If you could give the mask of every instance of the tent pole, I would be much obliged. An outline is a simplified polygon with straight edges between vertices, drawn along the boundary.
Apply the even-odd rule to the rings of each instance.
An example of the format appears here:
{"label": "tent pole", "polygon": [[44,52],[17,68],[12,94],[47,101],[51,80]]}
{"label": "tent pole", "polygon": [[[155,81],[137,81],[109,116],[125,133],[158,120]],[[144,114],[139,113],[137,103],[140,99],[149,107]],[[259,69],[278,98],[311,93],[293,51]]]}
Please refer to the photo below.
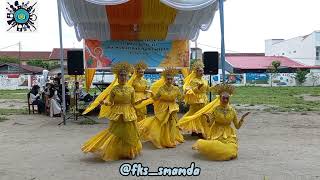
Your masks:
{"label": "tent pole", "polygon": [[64,58],[63,41],[62,34],[61,11],[61,7],[60,0],[57,0],[58,10],[59,29],[60,45],[60,62],[61,72],[62,78],[60,84],[61,82],[62,88],[62,112],[63,124],[66,125],[66,117],[65,119],[66,113],[66,106],[65,89],[65,85],[64,68]]}
{"label": "tent pole", "polygon": [[225,83],[225,49],[224,32],[224,8],[223,6],[224,0],[219,0],[219,5],[220,21],[221,38],[221,59],[222,75],[222,82]]}

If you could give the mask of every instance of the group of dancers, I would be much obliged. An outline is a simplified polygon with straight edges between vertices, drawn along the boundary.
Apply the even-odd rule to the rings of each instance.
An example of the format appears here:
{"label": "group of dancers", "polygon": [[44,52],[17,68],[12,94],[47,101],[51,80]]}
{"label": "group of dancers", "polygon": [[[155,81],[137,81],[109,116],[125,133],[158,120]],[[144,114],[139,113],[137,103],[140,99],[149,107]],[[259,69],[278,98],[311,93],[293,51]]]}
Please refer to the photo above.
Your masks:
{"label": "group of dancers", "polygon": [[[147,68],[146,63],[140,62],[134,66],[124,62],[115,64],[112,68],[115,78],[111,85],[106,88],[86,110],[84,114],[89,112],[99,105],[101,105],[99,118],[108,118],[110,122],[109,127],[91,138],[82,146],[82,151],[86,153],[91,152],[99,155],[103,160],[107,161],[123,159],[133,159],[140,154],[142,147],[142,142],[150,141],[157,148],[174,148],[179,144],[184,142],[184,138],[181,132],[198,134],[200,138],[192,147],[211,160],[230,160],[237,157],[238,147],[236,132],[231,124],[232,122],[237,130],[242,126],[244,119],[250,112],[246,113],[238,120],[236,110],[229,104],[229,99],[234,93],[235,87],[227,84],[220,84],[210,87],[207,82],[203,77],[203,70],[204,66],[202,61],[196,61],[193,65],[190,74],[185,75],[182,93],[178,86],[174,86],[174,77],[178,74],[178,70],[174,68],[165,68],[160,77],[149,89],[147,82],[144,78],[144,73]],[[178,116],[179,108],[178,101],[183,101],[189,105],[189,110],[180,120]],[[153,103],[154,109],[154,115],[147,118],[147,111],[146,106]],[[214,101],[208,103],[207,93],[211,91],[216,92],[217,95]]]}

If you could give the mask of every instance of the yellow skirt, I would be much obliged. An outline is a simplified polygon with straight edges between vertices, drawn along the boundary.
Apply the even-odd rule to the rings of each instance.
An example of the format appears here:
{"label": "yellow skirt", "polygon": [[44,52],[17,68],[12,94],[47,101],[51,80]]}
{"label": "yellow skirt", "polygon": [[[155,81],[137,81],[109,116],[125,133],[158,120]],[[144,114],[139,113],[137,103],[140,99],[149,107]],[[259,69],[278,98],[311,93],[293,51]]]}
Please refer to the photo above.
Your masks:
{"label": "yellow skirt", "polygon": [[138,122],[146,118],[147,110],[147,108],[146,107],[142,107],[144,108],[136,109],[137,119]]}
{"label": "yellow skirt", "polygon": [[[206,117],[202,116],[200,116],[200,117],[190,121],[179,121],[178,123],[178,127],[183,131],[191,133],[193,132],[198,133],[202,133],[205,138],[207,134],[209,129],[209,124],[207,121]],[[204,104],[192,104],[191,103],[189,111],[182,117],[192,116],[195,113],[201,109],[206,105]]]}
{"label": "yellow skirt", "polygon": [[119,121],[110,121],[110,127],[100,132],[96,135],[88,140],[81,148],[84,153],[88,153],[89,152],[94,153],[99,155],[103,160],[108,161],[123,159],[132,159],[139,155],[142,149],[142,145],[139,139],[138,133],[135,121],[124,122],[123,120]]}
{"label": "yellow skirt", "polygon": [[167,122],[162,124],[163,121],[154,116],[147,118],[139,122],[138,124],[140,135],[142,141],[151,141],[154,145],[155,147],[160,148],[172,148],[179,144],[184,142],[184,139],[178,128],[176,126],[177,116],[176,112],[174,112],[168,117],[170,118],[166,121]]}
{"label": "yellow skirt", "polygon": [[193,149],[195,149],[199,151],[199,153],[203,155],[210,160],[220,161],[224,161],[233,159],[237,158],[238,150],[238,146],[236,140],[237,139],[232,138],[229,140],[206,140],[200,139],[193,145]]}

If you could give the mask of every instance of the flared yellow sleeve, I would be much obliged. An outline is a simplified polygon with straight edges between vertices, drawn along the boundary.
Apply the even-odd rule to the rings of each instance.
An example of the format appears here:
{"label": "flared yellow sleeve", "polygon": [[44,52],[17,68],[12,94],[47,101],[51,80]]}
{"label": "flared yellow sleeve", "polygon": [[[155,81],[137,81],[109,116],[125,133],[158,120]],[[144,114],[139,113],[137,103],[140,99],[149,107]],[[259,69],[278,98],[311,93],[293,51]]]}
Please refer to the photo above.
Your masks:
{"label": "flared yellow sleeve", "polygon": [[133,83],[137,77],[137,75],[136,71],[135,71],[127,83],[127,85],[132,86],[133,84]]}
{"label": "flared yellow sleeve", "polygon": [[178,121],[178,126],[182,123],[187,123],[185,122],[191,121],[198,118],[203,115],[206,114],[211,114],[213,112],[214,108],[218,106],[220,103],[220,97],[218,94],[215,99],[215,100],[208,104],[204,107],[198,111],[193,115],[192,116],[188,116],[181,118],[179,122]]}
{"label": "flared yellow sleeve", "polygon": [[[165,84],[165,79],[162,75],[161,78],[152,84],[151,88],[150,89],[153,95],[159,94],[158,93],[159,89]],[[137,109],[139,109],[144,107],[150,104],[153,104],[154,103],[154,99],[153,98],[149,98],[149,99],[143,101],[139,104],[134,107]]]}
{"label": "flared yellow sleeve", "polygon": [[237,115],[237,114],[234,108],[232,108],[232,112],[234,117],[233,118],[233,123],[236,129],[240,129],[243,123],[243,121],[239,121]]}
{"label": "flared yellow sleeve", "polygon": [[189,70],[190,72],[189,68],[183,68],[182,67],[181,72],[184,78],[185,78],[190,74]]}
{"label": "flared yellow sleeve", "polygon": [[94,102],[91,103],[82,114],[84,115],[88,113],[97,107],[100,103],[102,101],[108,98],[109,95],[112,89],[117,85],[118,85],[118,79],[117,75],[113,75],[115,76],[115,78],[111,84],[101,93],[99,95],[94,101]]}
{"label": "flared yellow sleeve", "polygon": [[196,76],[196,74],[193,70],[192,73],[187,76],[184,80],[183,91],[186,91],[187,88],[191,86],[192,79],[193,80]]}

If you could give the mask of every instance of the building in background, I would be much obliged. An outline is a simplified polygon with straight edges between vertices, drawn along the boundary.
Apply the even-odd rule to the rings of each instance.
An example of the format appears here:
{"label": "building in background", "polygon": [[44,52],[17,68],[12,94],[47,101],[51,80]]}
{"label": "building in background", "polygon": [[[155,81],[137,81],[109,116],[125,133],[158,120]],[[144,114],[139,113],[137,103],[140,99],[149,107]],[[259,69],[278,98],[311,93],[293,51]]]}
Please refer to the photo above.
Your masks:
{"label": "building in background", "polygon": [[[52,65],[53,69],[49,69],[51,74],[56,74],[60,72],[61,71],[60,66],[60,49],[58,48],[54,48],[51,52],[31,51],[20,51],[22,52],[16,51],[0,51],[0,57],[10,57],[18,59],[20,59],[20,64],[23,65],[28,65],[28,61],[29,62],[33,60],[41,60]],[[64,74],[67,74],[67,52],[70,50],[81,50],[83,49],[73,48],[65,48],[64,51],[64,68],[66,73]]]}
{"label": "building in background", "polygon": [[202,61],[202,49],[200,48],[191,48],[190,50],[191,56],[190,54],[190,59],[193,60],[201,59]]}
{"label": "building in background", "polygon": [[303,64],[309,66],[320,66],[320,31],[315,31],[310,34],[303,36],[295,37],[287,40],[283,39],[273,39],[265,40],[265,55],[268,56],[282,56],[287,57],[295,61]]}
{"label": "building in background", "polygon": [[22,89],[31,88],[32,85],[37,84],[38,80],[38,78],[42,73],[44,69],[43,68],[26,65],[22,65],[13,63],[0,63],[0,89]]}
{"label": "building in background", "polygon": [[[295,61],[289,58],[281,56],[266,56],[262,53],[229,53],[231,54],[226,54],[226,70],[231,73],[267,73],[268,69],[270,69],[273,61],[279,61],[281,64],[278,70],[282,73],[293,73],[297,71],[299,69],[305,70],[312,69],[317,69],[317,67],[315,66],[307,66],[301,63]],[[320,65],[318,68],[320,69]]]}
{"label": "building in background", "polygon": [[0,51],[0,57],[9,57],[18,59],[20,58],[21,65],[27,65],[27,62],[31,60],[35,60],[35,59],[47,61],[49,60],[49,55],[50,57],[51,52],[47,51],[48,52],[34,51],[20,51],[22,52],[16,51]]}

